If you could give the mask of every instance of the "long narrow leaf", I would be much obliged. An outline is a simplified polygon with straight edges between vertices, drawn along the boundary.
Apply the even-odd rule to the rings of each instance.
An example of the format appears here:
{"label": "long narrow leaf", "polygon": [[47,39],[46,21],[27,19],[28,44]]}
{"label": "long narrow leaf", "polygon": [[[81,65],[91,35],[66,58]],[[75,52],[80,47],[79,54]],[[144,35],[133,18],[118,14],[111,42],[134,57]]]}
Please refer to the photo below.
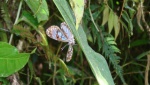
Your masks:
{"label": "long narrow leaf", "polygon": [[79,45],[82,49],[82,50],[84,53],[90,65],[94,75],[95,75],[95,76],[97,80],[100,85],[114,85],[114,83],[111,75],[106,61],[103,56],[97,53],[88,46],[90,45],[88,45],[86,36],[81,25],[79,27],[78,32],[75,28],[74,16],[73,18],[72,14],[70,10],[70,8],[67,2],[65,1],[67,0],[54,0],[54,2],[62,15],[65,20],[70,27]]}

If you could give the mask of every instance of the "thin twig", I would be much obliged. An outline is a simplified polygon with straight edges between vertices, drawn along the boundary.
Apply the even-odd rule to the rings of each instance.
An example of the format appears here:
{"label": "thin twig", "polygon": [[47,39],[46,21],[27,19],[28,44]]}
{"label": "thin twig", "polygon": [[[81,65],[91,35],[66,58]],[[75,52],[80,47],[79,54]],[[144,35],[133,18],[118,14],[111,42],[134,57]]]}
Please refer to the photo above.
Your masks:
{"label": "thin twig", "polygon": [[[14,25],[17,24],[18,19],[20,15],[20,13],[22,6],[23,0],[21,0],[19,6],[19,8],[17,12],[17,16],[15,20]],[[13,32],[10,37],[9,44],[13,43],[12,42],[13,36]]]}
{"label": "thin twig", "polygon": [[149,79],[148,78],[149,73],[150,61],[150,54],[148,54],[147,57],[147,64],[145,72],[145,85],[149,85],[148,82]]}
{"label": "thin twig", "polygon": [[[17,79],[18,74],[17,76],[18,73],[11,75],[13,76],[12,80],[13,80],[11,84],[12,85],[20,85],[19,82],[19,76]],[[19,6],[18,13],[17,11],[17,16],[15,20],[14,25],[17,24],[17,23],[20,13],[22,6],[23,0],[21,0]],[[10,37],[9,44],[13,43],[12,42],[13,36],[15,34],[12,33]],[[12,76],[8,77],[9,78]]]}
{"label": "thin twig", "polygon": [[54,67],[53,80],[53,85],[55,85],[55,79],[57,66],[56,65],[56,61],[58,60],[54,60]]}
{"label": "thin twig", "polygon": [[121,12],[119,18],[119,22],[120,20],[120,19],[122,15],[122,13],[124,9],[122,8],[124,8],[125,0],[123,0],[123,4],[121,10]]}

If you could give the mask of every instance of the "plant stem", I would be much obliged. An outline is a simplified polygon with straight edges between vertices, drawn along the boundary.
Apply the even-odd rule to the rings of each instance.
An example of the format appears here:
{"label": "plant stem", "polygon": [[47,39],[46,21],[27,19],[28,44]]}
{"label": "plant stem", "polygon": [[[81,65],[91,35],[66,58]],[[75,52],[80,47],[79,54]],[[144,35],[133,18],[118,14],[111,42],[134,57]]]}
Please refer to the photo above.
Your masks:
{"label": "plant stem", "polygon": [[[17,24],[17,23],[20,13],[22,6],[23,0],[21,0],[19,6],[16,19],[15,20],[14,25]],[[12,42],[13,36],[15,34],[12,33],[10,37],[9,44],[13,43]]]}

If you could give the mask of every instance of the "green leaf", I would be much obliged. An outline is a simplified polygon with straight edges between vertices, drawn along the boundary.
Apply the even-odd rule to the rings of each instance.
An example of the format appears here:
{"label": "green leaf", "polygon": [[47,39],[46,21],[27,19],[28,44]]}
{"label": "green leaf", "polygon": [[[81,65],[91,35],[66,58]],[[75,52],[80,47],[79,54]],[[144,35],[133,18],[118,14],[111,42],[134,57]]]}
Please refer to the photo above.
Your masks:
{"label": "green leaf", "polygon": [[113,28],[114,22],[114,15],[113,11],[110,11],[109,15],[108,24],[108,30],[110,34]]}
{"label": "green leaf", "polygon": [[115,36],[115,40],[117,38],[120,31],[120,24],[118,18],[118,16],[116,15],[114,15],[114,26]]}
{"label": "green leaf", "polygon": [[139,40],[134,40],[134,41],[130,43],[130,48],[137,47],[135,46],[140,46],[144,45],[149,44],[149,39],[137,39]]}
{"label": "green leaf", "polygon": [[28,53],[19,53],[18,50],[14,47],[10,45],[9,44],[4,42],[0,42],[0,77],[6,77],[16,72],[25,66],[29,59],[30,54]]}
{"label": "green leaf", "polygon": [[76,28],[77,30],[79,26],[83,16],[84,8],[84,0],[69,0],[74,13],[76,20]]}
{"label": "green leaf", "polygon": [[150,50],[145,52],[144,52],[137,56],[136,59],[139,60],[144,57],[145,57],[150,54]]}
{"label": "green leaf", "polygon": [[130,35],[133,35],[133,31],[132,18],[131,20],[127,12],[125,11],[123,11],[122,16],[128,24],[129,32]]}
{"label": "green leaf", "polygon": [[48,20],[49,13],[48,8],[46,1],[47,0],[25,0],[25,1],[34,14],[35,17],[37,17],[38,22]]}
{"label": "green leaf", "polygon": [[129,11],[130,17],[133,18],[136,12],[133,8],[129,7],[126,3],[125,8],[127,8]]}
{"label": "green leaf", "polygon": [[75,25],[73,18],[73,16],[70,10],[70,8],[67,2],[65,1],[67,0],[53,0],[58,9],[65,20],[67,24],[68,24],[71,29],[71,30],[73,33],[78,43],[85,55],[87,60],[88,61],[91,68],[97,80],[100,85],[114,85],[114,83],[110,72],[106,61],[103,56],[97,53],[88,45],[86,36],[81,25],[80,25],[78,30],[74,29],[76,28]]}
{"label": "green leaf", "polygon": [[20,21],[24,21],[30,25],[35,29],[38,27],[38,22],[36,18],[34,18],[32,14],[26,11],[23,11],[21,17],[21,19],[20,17],[17,23],[22,22]]}
{"label": "green leaf", "polygon": [[120,51],[116,46],[114,43],[115,43],[113,36],[111,34],[107,34],[107,32],[105,35],[103,47],[102,51],[107,59],[108,57],[111,64],[112,63],[115,70],[117,74],[117,76],[118,74],[120,78],[124,84],[125,85],[126,85],[125,82],[124,78],[123,77],[123,70],[119,64],[118,66],[119,60],[120,62],[120,57],[116,55],[118,54],[116,53],[120,53]]}
{"label": "green leaf", "polygon": [[103,26],[108,20],[109,13],[109,9],[106,5],[105,8],[103,12],[103,18],[102,21],[103,19],[102,24]]}

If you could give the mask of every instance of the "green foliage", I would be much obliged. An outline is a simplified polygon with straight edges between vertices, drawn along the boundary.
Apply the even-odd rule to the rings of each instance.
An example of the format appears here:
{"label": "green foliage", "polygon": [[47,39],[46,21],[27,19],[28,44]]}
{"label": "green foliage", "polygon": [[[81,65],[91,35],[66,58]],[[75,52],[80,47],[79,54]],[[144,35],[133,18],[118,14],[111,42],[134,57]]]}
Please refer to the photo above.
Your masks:
{"label": "green foliage", "polygon": [[[81,29],[84,29],[80,26],[78,30],[74,29],[76,28],[74,23],[73,18],[71,15],[71,12],[69,11],[70,7],[69,9],[67,2],[66,4],[65,0],[64,1],[62,0],[62,1],[61,5],[57,0],[54,0],[54,1],[60,12],[64,18],[65,20],[71,28],[72,32],[73,32],[76,39],[81,48],[85,55],[88,61],[95,76],[96,77],[99,84],[109,84],[107,85],[111,84],[113,85],[113,81],[110,75],[109,68],[108,70],[107,63],[106,64],[105,60],[102,55],[99,54],[95,52],[91,49],[87,43],[87,41],[84,31]],[[106,79],[105,81],[101,81],[105,79]],[[96,67],[98,68],[95,68]]]}
{"label": "green foliage", "polygon": [[114,40],[113,36],[111,36],[111,35],[106,33],[105,36],[107,37],[104,38],[103,47],[103,52],[106,58],[109,58],[109,61],[113,64],[114,68],[116,71],[116,72],[119,76],[124,84],[125,84],[125,81],[123,77],[123,73],[122,69],[120,65],[118,65],[120,61],[120,57],[116,55],[118,54],[116,53],[120,53],[120,51],[116,46],[116,42]]}
{"label": "green foliage", "polygon": [[70,3],[75,16],[76,24],[76,28],[78,31],[78,28],[81,22],[83,16],[84,10],[84,2],[85,4],[84,0],[70,0]]}
{"label": "green foliage", "polygon": [[36,18],[35,19],[33,15],[32,17],[32,14],[26,11],[23,11],[21,17],[20,19],[19,17],[18,23],[23,21],[27,23],[35,29],[37,29],[38,25],[38,22]]}
{"label": "green foliage", "polygon": [[25,0],[25,1],[30,8],[34,14],[34,15],[37,19],[39,23],[40,22],[43,21],[48,20],[49,13],[46,1],[44,0],[35,0],[37,1],[29,0]]}
{"label": "green foliage", "polygon": [[7,4],[2,2],[0,5],[1,5],[1,9],[2,15],[1,15],[3,18],[9,30],[10,30],[12,26],[12,22],[10,18],[9,11],[7,10],[9,10],[7,6]]}
{"label": "green foliage", "polygon": [[[23,68],[26,63],[28,62],[30,54],[28,53],[19,53],[17,49],[16,48],[12,46],[7,43],[3,42],[0,42],[0,65],[1,63],[0,67],[1,65],[0,72],[0,77],[6,77],[16,72],[22,68]],[[7,52],[4,52],[5,51]]]}
{"label": "green foliage", "polygon": [[[146,65],[146,61],[148,64],[149,55],[150,31],[149,33],[150,26],[149,17],[150,19],[149,10],[150,1],[132,0],[125,0],[121,1],[117,0],[83,0],[81,4],[73,0],[73,4],[69,4],[69,0],[5,0],[0,3],[1,12],[0,10],[0,77],[0,84],[10,84],[13,80],[8,81],[8,79],[11,79],[9,75],[14,74],[16,71],[19,75],[19,79],[21,83],[30,85],[34,84],[45,85],[97,85],[114,85],[114,83],[117,85],[127,84],[132,85],[134,84],[139,85],[144,85],[143,82],[148,83],[148,70],[149,64]],[[61,50],[64,44],[47,37],[44,30],[53,25],[59,26],[61,22],[65,22],[64,21],[68,24],[75,38],[76,45],[73,46],[74,51],[73,52],[72,60],[69,62],[65,62],[66,53],[67,49]]]}

